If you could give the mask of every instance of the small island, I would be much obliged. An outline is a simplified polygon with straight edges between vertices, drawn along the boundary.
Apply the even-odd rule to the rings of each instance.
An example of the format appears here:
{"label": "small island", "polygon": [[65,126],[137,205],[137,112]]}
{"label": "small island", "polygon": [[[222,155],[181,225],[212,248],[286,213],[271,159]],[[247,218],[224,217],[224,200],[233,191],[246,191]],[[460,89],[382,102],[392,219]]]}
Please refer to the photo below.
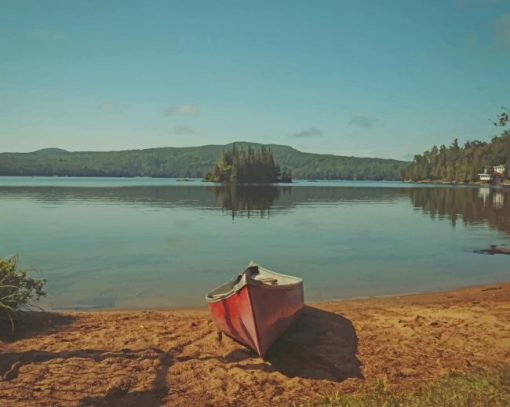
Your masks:
{"label": "small island", "polygon": [[249,146],[247,152],[239,148],[234,144],[231,151],[224,151],[220,158],[215,164],[213,169],[204,176],[204,181],[234,184],[239,183],[262,183],[266,184],[273,183],[292,183],[292,175],[290,170],[281,170],[279,165],[275,163],[271,149],[262,146],[258,149],[253,149]]}

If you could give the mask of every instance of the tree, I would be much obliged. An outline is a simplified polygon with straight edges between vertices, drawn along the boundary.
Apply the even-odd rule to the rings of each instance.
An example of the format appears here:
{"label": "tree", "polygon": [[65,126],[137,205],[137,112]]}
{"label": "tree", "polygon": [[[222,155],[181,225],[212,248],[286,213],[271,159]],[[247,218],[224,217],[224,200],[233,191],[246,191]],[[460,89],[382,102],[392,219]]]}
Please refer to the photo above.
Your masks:
{"label": "tree", "polygon": [[[235,183],[239,182],[250,183],[273,183],[280,181],[280,168],[275,162],[271,151],[263,146],[259,149],[252,149],[250,145],[247,152],[238,148],[234,144],[231,151],[224,152],[213,168],[203,179],[207,181],[227,183]],[[285,174],[285,182],[291,182],[290,176]]]}
{"label": "tree", "polygon": [[509,116],[510,110],[504,107],[502,107],[503,112],[500,113],[497,117],[496,121],[493,121],[491,120],[495,127],[502,127],[506,126],[509,120]]}

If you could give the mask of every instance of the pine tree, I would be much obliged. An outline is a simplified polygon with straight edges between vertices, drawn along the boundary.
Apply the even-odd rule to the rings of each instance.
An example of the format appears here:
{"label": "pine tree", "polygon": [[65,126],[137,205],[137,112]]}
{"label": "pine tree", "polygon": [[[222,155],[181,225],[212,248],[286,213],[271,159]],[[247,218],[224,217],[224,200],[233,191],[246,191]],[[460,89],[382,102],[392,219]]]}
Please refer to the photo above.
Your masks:
{"label": "pine tree", "polygon": [[[211,171],[206,176],[204,180],[213,182],[234,183],[240,182],[249,183],[272,183],[280,181],[280,167],[275,163],[273,155],[271,151],[263,146],[259,149],[252,149],[250,145],[247,152],[239,148],[234,144],[231,151],[224,152]],[[291,182],[291,177],[286,174],[284,182]]]}

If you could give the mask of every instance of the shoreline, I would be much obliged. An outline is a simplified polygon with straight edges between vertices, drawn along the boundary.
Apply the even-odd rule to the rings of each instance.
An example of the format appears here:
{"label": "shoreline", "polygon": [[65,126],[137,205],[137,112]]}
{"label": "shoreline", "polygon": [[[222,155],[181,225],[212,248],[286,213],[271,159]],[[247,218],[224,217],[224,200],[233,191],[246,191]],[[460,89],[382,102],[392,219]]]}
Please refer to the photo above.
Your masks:
{"label": "shoreline", "polygon": [[480,181],[466,182],[461,182],[441,180],[415,180],[417,181],[409,180],[401,180],[401,182],[411,184],[433,185],[462,186],[482,187],[497,188],[506,188],[510,187],[510,182],[508,181],[498,184],[493,184],[485,182]]}
{"label": "shoreline", "polygon": [[315,301],[307,302],[308,305],[317,305],[319,306],[324,303],[339,302],[348,302],[389,299],[399,299],[409,297],[414,297],[447,294],[454,292],[460,292],[466,290],[471,290],[484,289],[490,286],[497,286],[510,285],[510,280],[503,280],[490,283],[459,285],[455,285],[448,287],[435,290],[430,290],[409,292],[367,296],[363,296],[344,298],[339,298],[327,300]]}
{"label": "shoreline", "polygon": [[[446,293],[455,292],[472,289],[482,289],[488,286],[497,285],[495,286],[510,284],[510,280],[505,280],[488,283],[461,285],[452,285],[452,286],[435,290],[415,291],[399,293],[395,293],[376,295],[370,295],[340,298],[336,298],[306,301],[304,305],[313,306],[319,306],[330,303],[364,301],[383,299],[400,299],[406,297],[411,297],[427,295],[438,295]],[[67,314],[92,313],[145,312],[149,311],[160,312],[169,312],[173,311],[182,312],[192,311],[190,312],[208,310],[207,304],[204,299],[204,305],[188,306],[173,306],[151,307],[130,307],[108,308],[88,308],[81,309],[65,308],[43,309],[42,312]]]}
{"label": "shoreline", "polygon": [[424,293],[308,303],[299,319],[271,348],[265,360],[226,336],[220,342],[206,307],[181,309],[147,310],[105,310],[58,312],[34,312],[22,314],[14,338],[10,336],[8,322],[0,320],[0,399],[17,406],[48,405],[91,406],[95,405],[230,406],[284,405],[330,392],[355,393],[365,384],[382,379],[403,389],[412,389],[417,383],[432,381],[452,371],[463,372],[510,363],[510,281]]}

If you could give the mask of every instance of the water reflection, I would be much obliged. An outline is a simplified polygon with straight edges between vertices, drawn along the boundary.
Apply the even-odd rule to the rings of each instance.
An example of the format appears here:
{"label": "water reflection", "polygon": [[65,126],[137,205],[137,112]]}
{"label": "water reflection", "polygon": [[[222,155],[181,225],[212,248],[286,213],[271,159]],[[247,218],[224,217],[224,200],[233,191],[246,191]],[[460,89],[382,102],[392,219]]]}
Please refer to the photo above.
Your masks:
{"label": "water reflection", "polygon": [[448,220],[454,227],[459,220],[468,225],[485,224],[504,233],[510,234],[510,191],[505,189],[449,187],[414,187],[402,188],[372,187],[330,186],[239,186],[235,187],[219,186],[135,186],[110,188],[98,187],[89,188],[73,187],[0,187],[0,199],[24,199],[52,206],[62,205],[71,202],[79,204],[114,204],[151,206],[160,208],[189,207],[213,210],[221,209],[234,219],[238,217],[263,217],[281,215],[298,206],[307,205],[316,206],[348,204],[355,205],[364,203],[381,204],[410,200],[412,207],[431,216],[431,218]]}
{"label": "water reflection", "polygon": [[[85,187],[72,186],[50,187],[40,186],[0,187],[0,256],[18,252],[27,267],[34,267],[37,276],[48,280],[48,305],[55,308],[194,306],[203,304],[203,293],[230,277],[252,258],[283,272],[299,275],[307,281],[307,299],[315,300],[372,295],[381,295],[447,288],[453,286],[502,281],[507,273],[509,256],[479,256],[471,251],[492,246],[510,247],[510,191],[503,189],[417,186],[353,185],[339,182],[336,186],[295,184],[288,186],[255,187],[239,186],[235,189],[209,185],[153,185]],[[463,223],[477,227],[459,227]]]}
{"label": "water reflection", "polygon": [[354,203],[363,202],[386,202],[401,198],[402,194],[398,188],[372,187],[368,188],[352,187],[263,186],[239,186],[234,189],[224,186],[205,187],[201,186],[137,186],[133,187],[99,188],[61,187],[0,187],[0,199],[25,199],[42,203],[57,205],[74,201],[89,203],[116,203],[157,206],[162,207],[194,207],[214,209],[221,208],[235,211],[236,215],[243,210],[267,211],[273,207],[281,209],[294,207],[301,204],[319,203],[332,204],[343,202],[350,202]]}
{"label": "water reflection", "polygon": [[281,193],[291,194],[290,187],[277,187],[269,185],[261,186],[227,186],[211,187],[209,189],[214,195],[219,206],[230,212],[233,220],[237,216],[245,216],[249,217],[256,215],[263,218],[269,215],[269,211],[271,207],[278,198]]}
{"label": "water reflection", "polygon": [[445,218],[449,220],[454,228],[460,218],[466,225],[487,224],[493,228],[505,233],[510,234],[510,201],[509,192],[505,190],[486,188],[415,188],[407,190],[413,206],[434,218]]}

